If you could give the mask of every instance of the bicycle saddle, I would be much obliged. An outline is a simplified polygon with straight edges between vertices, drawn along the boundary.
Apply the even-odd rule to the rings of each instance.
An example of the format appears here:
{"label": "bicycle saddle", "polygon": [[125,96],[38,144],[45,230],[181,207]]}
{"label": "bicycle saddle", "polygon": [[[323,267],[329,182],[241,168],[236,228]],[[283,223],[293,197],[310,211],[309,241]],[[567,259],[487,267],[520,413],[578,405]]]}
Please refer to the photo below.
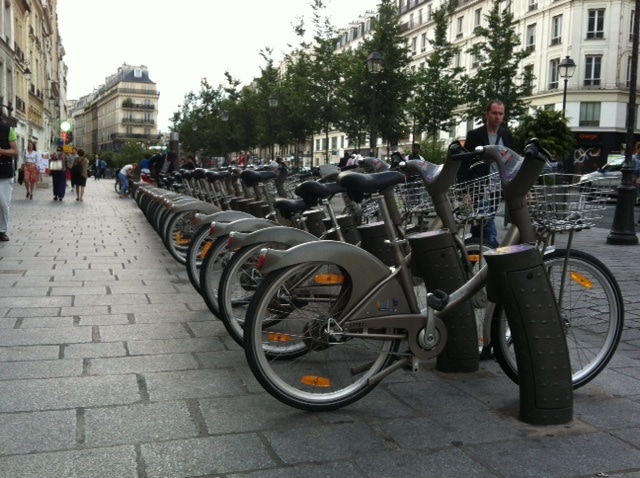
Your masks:
{"label": "bicycle saddle", "polygon": [[247,170],[243,170],[240,174],[241,180],[249,187],[253,186],[257,184],[271,179],[275,179],[278,175],[278,173],[274,171],[263,171]]}
{"label": "bicycle saddle", "polygon": [[365,174],[348,171],[339,173],[336,182],[350,191],[366,194],[370,194],[382,191],[387,188],[404,182],[405,178],[404,174],[397,171],[388,171],[377,173]]}

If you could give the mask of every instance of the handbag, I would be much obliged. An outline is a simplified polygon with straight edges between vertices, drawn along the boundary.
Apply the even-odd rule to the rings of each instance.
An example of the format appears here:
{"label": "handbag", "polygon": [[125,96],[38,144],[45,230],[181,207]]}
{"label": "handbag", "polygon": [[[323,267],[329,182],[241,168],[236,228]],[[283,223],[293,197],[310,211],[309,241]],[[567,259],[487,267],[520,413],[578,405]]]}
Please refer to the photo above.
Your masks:
{"label": "handbag", "polygon": [[18,182],[21,186],[23,184],[24,180],[24,167],[21,167],[18,172]]}
{"label": "handbag", "polygon": [[49,160],[49,169],[52,171],[60,171],[64,169],[63,162],[63,160],[57,159],[53,160]]}

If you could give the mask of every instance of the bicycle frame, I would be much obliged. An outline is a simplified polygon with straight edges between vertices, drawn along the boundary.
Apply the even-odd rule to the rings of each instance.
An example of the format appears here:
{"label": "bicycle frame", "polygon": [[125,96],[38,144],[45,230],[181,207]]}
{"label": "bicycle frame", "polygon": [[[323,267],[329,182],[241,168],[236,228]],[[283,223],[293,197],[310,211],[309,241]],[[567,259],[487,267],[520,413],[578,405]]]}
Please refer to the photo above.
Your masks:
{"label": "bicycle frame", "polygon": [[[393,227],[392,213],[383,198],[394,186],[390,186],[376,195],[397,265],[393,270],[362,250],[348,244],[326,241],[296,246],[286,251],[266,250],[262,252],[262,273],[266,274],[277,269],[312,262],[336,264],[347,271],[349,276],[359,278],[350,285],[349,298],[332,317],[332,323],[344,328],[346,338],[349,328],[363,330],[356,335],[376,338],[376,333],[370,334],[369,330],[392,329],[403,329],[402,338],[407,339],[412,358],[407,357],[380,373],[375,379],[380,379],[412,359],[414,370],[419,359],[429,359],[438,355],[446,342],[446,328],[441,319],[455,307],[470,299],[485,285],[489,270],[484,266],[482,270],[449,296],[449,304],[437,312],[430,306],[421,312],[418,308],[409,264],[410,256],[405,256],[403,249],[405,240],[399,240]],[[522,239],[536,239],[531,227],[525,196],[542,169],[543,161],[517,161],[517,156],[498,146],[488,146],[469,154],[475,156],[486,153],[498,162],[505,194],[513,220],[513,229],[520,225],[519,234]],[[448,230],[425,233],[453,245],[453,236]],[[525,219],[529,221],[528,231],[523,227]],[[433,204],[438,204],[441,198],[437,194]],[[517,176],[522,179],[518,182],[510,182]],[[429,300],[434,298],[434,292],[428,294]],[[446,171],[452,175],[452,167]]]}

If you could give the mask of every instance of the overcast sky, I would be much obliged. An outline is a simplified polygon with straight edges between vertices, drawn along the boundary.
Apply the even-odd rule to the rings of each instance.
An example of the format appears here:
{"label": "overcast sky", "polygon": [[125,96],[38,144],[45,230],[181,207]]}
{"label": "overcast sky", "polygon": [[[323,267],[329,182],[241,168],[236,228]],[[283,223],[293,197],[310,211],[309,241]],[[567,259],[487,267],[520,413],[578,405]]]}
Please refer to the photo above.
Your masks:
{"label": "overcast sky", "polygon": [[[144,65],[148,67],[151,80],[155,82],[160,93],[158,122],[161,132],[168,132],[171,118],[183,103],[185,93],[199,91],[201,78],[206,77],[214,87],[224,82],[224,72],[229,71],[233,77],[247,83],[257,76],[264,64],[259,52],[267,47],[273,48],[275,60],[281,59],[284,52],[292,51],[288,44],[298,45],[292,26],[301,15],[311,32],[311,0],[251,0],[237,1],[215,0],[181,0],[175,3],[155,0],[59,0],[58,7],[60,33],[66,54],[64,60],[68,68],[68,99],[76,99],[90,93],[125,63],[136,66]],[[326,0],[326,14],[337,28],[345,27],[368,10],[376,10],[377,0]]]}

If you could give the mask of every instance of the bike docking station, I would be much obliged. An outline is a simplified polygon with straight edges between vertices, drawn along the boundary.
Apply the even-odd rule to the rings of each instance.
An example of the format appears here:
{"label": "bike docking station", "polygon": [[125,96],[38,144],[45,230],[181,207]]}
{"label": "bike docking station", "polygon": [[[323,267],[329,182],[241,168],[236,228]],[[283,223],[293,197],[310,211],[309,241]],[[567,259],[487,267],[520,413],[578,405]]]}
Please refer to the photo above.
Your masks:
{"label": "bike docking station", "polygon": [[[408,236],[412,256],[411,261],[411,270],[413,275],[420,277],[424,280],[427,291],[439,290],[449,294],[453,292],[465,284],[466,280],[462,264],[455,244],[451,234],[448,230],[440,230],[413,234]],[[448,339],[444,349],[436,358],[436,370],[447,373],[463,373],[476,372],[479,368],[479,362],[477,330],[473,307],[469,300],[447,312],[443,319],[447,329]]]}
{"label": "bike docking station", "polygon": [[519,420],[532,425],[556,425],[571,422],[573,412],[573,393],[570,363],[566,340],[555,295],[543,265],[543,257],[534,246],[526,244],[503,247],[486,252],[484,256],[488,267],[487,294],[490,301],[501,304],[506,314],[511,333],[517,363],[520,393]]}

